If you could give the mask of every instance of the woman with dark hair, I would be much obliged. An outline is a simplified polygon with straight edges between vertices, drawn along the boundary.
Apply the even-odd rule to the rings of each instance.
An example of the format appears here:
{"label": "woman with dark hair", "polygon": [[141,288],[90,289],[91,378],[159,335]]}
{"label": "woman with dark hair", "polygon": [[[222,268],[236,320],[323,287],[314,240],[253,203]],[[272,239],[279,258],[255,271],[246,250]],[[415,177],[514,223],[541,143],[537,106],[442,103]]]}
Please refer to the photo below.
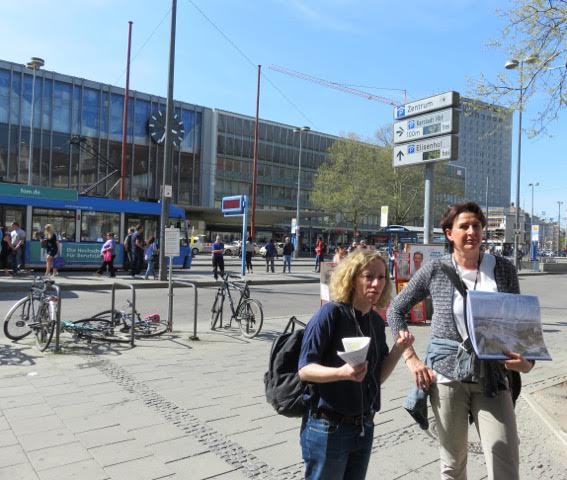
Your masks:
{"label": "woman with dark hair", "polygon": [[[408,329],[405,318],[411,307],[431,295],[434,311],[431,322],[431,337],[425,361],[421,360],[411,346],[404,354],[404,359],[418,389],[429,394],[436,422],[440,445],[441,479],[466,479],[467,450],[469,417],[473,420],[480,437],[490,480],[514,480],[519,478],[519,445],[512,394],[508,378],[511,372],[529,372],[534,364],[516,353],[508,353],[510,359],[503,361],[478,360],[466,342],[468,335],[465,321],[464,300],[448,275],[451,269],[458,275],[468,290],[519,293],[519,283],[515,268],[508,260],[481,252],[483,228],[487,222],[480,207],[473,201],[450,206],[441,220],[441,227],[450,246],[451,254],[431,261],[417,270],[408,284],[392,303],[388,312],[388,321],[395,336]],[[468,355],[468,368],[462,368],[467,362],[461,362],[464,355]]]}
{"label": "woman with dark hair", "polygon": [[58,276],[58,271],[54,264],[54,259],[61,254],[61,246],[58,240],[53,228],[51,224],[46,224],[44,228],[44,238],[42,241],[42,245],[46,252],[46,269],[45,276],[48,277],[53,270],[53,276]]}
{"label": "woman with dark hair", "polygon": [[[372,307],[386,307],[390,297],[391,284],[386,262],[377,251],[360,250],[344,258],[331,277],[331,293],[334,301],[323,305],[310,320],[305,330],[298,366],[301,380],[312,384],[309,393],[310,410],[303,419],[300,437],[303,458],[305,463],[305,478],[311,480],[360,480],[365,478],[372,447],[374,427],[373,418],[375,413],[380,410],[380,386],[389,376],[405,349],[413,344],[413,336],[406,331],[402,331],[389,352],[386,342],[384,321]],[[371,337],[365,361],[353,366],[343,361],[337,352],[345,349],[341,339],[360,336]]]}

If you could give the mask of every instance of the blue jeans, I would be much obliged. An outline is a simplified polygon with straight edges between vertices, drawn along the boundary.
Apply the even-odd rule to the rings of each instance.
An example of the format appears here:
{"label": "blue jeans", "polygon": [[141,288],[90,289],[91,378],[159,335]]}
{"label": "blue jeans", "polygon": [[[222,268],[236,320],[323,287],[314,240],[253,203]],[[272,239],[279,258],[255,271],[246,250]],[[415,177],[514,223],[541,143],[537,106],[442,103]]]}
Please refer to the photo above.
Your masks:
{"label": "blue jeans", "polygon": [[283,258],[283,270],[284,274],[286,270],[286,265],[288,270],[289,274],[291,271],[291,255],[284,255]]}
{"label": "blue jeans", "polygon": [[340,424],[324,419],[309,416],[301,432],[300,440],[305,467],[305,480],[361,480],[365,478],[372,447],[374,427],[373,422],[364,421],[364,433],[361,437],[362,426]]}

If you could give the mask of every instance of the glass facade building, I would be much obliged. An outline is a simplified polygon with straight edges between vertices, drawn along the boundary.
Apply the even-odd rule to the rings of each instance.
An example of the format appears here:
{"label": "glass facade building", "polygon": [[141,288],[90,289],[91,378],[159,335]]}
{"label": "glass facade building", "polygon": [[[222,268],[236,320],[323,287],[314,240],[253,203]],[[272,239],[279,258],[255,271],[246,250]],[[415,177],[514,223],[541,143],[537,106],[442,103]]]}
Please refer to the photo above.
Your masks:
{"label": "glass facade building", "polygon": [[[117,173],[97,185],[92,194],[119,197],[118,181],[120,176],[123,124],[124,89],[39,69],[35,75],[35,85],[32,89],[33,73],[22,65],[0,61],[0,181],[84,190],[117,169]],[[160,111],[165,112],[165,98],[131,91],[129,96],[128,125],[126,156],[126,199],[157,200],[160,196],[163,162],[163,147],[150,140],[147,124],[151,114]],[[201,200],[201,138],[202,108],[176,101],[174,110],[184,123],[185,136],[180,149],[174,149],[172,174],[173,202],[180,204],[199,204]],[[30,128],[33,116],[33,144],[30,148]],[[31,179],[27,168],[32,147]],[[88,148],[77,148],[81,144]]]}

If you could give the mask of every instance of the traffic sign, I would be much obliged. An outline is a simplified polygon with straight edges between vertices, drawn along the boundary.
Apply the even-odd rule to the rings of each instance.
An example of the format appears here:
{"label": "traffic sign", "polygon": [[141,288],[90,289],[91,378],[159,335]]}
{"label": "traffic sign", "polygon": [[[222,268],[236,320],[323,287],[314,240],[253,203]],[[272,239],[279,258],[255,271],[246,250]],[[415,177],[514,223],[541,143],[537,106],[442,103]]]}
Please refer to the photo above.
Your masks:
{"label": "traffic sign", "polygon": [[397,144],[450,133],[457,133],[459,129],[459,119],[458,112],[452,108],[446,109],[402,120],[394,123],[394,143]]}
{"label": "traffic sign", "polygon": [[394,118],[395,120],[417,115],[453,106],[458,106],[460,101],[460,96],[458,92],[450,91],[435,96],[429,97],[413,102],[398,106],[394,108]]}
{"label": "traffic sign", "polygon": [[180,229],[171,227],[170,228],[166,227],[165,230],[165,236],[164,255],[171,257],[180,256]]}
{"label": "traffic sign", "polygon": [[223,197],[221,207],[222,212],[225,216],[238,215],[243,215],[246,204],[246,195],[238,195],[240,196]]}
{"label": "traffic sign", "polygon": [[450,160],[454,160],[458,158],[458,137],[455,135],[447,135],[394,146],[394,153],[393,166],[395,167]]}

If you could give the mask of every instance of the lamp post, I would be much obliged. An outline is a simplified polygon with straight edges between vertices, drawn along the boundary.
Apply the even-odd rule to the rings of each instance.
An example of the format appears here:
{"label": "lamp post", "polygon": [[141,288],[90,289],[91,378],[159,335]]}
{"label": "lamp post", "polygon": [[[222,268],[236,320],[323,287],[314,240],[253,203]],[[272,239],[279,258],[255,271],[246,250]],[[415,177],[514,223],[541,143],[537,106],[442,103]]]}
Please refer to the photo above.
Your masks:
{"label": "lamp post", "polygon": [[530,223],[532,227],[531,236],[530,235],[531,245],[532,269],[534,271],[536,271],[537,250],[537,246],[538,242],[533,239],[534,212],[534,188],[540,185],[538,181],[537,183],[529,183],[528,186],[531,187],[531,219]]}
{"label": "lamp post", "polygon": [[302,150],[302,142],[303,132],[310,132],[310,127],[305,126],[300,128],[294,128],[293,133],[299,133],[299,148],[298,171],[297,192],[296,215],[295,243],[295,248],[294,257],[298,258],[299,255],[300,245],[299,241],[300,237],[300,203],[301,181],[301,172]]}
{"label": "lamp post", "polygon": [[518,111],[519,121],[519,125],[517,149],[517,166],[515,214],[514,239],[514,264],[518,270],[520,269],[519,248],[520,222],[520,190],[521,168],[521,149],[522,127],[522,117],[524,97],[524,88],[523,67],[525,63],[532,64],[536,62],[538,58],[534,54],[522,60],[511,59],[506,62],[505,67],[507,69],[515,69],[519,66],[519,77],[520,81]]}
{"label": "lamp post", "polygon": [[30,61],[25,66],[33,71],[32,78],[32,92],[31,101],[30,124],[30,137],[29,144],[28,167],[28,185],[32,185],[32,170],[33,148],[33,135],[34,113],[35,90],[35,86],[36,74],[37,70],[44,66],[45,63],[43,59],[38,57],[32,57]]}
{"label": "lamp post", "polygon": [[563,201],[559,201],[557,202],[558,204],[558,255],[562,254],[561,253],[561,228],[560,223],[561,207],[564,202]]}

